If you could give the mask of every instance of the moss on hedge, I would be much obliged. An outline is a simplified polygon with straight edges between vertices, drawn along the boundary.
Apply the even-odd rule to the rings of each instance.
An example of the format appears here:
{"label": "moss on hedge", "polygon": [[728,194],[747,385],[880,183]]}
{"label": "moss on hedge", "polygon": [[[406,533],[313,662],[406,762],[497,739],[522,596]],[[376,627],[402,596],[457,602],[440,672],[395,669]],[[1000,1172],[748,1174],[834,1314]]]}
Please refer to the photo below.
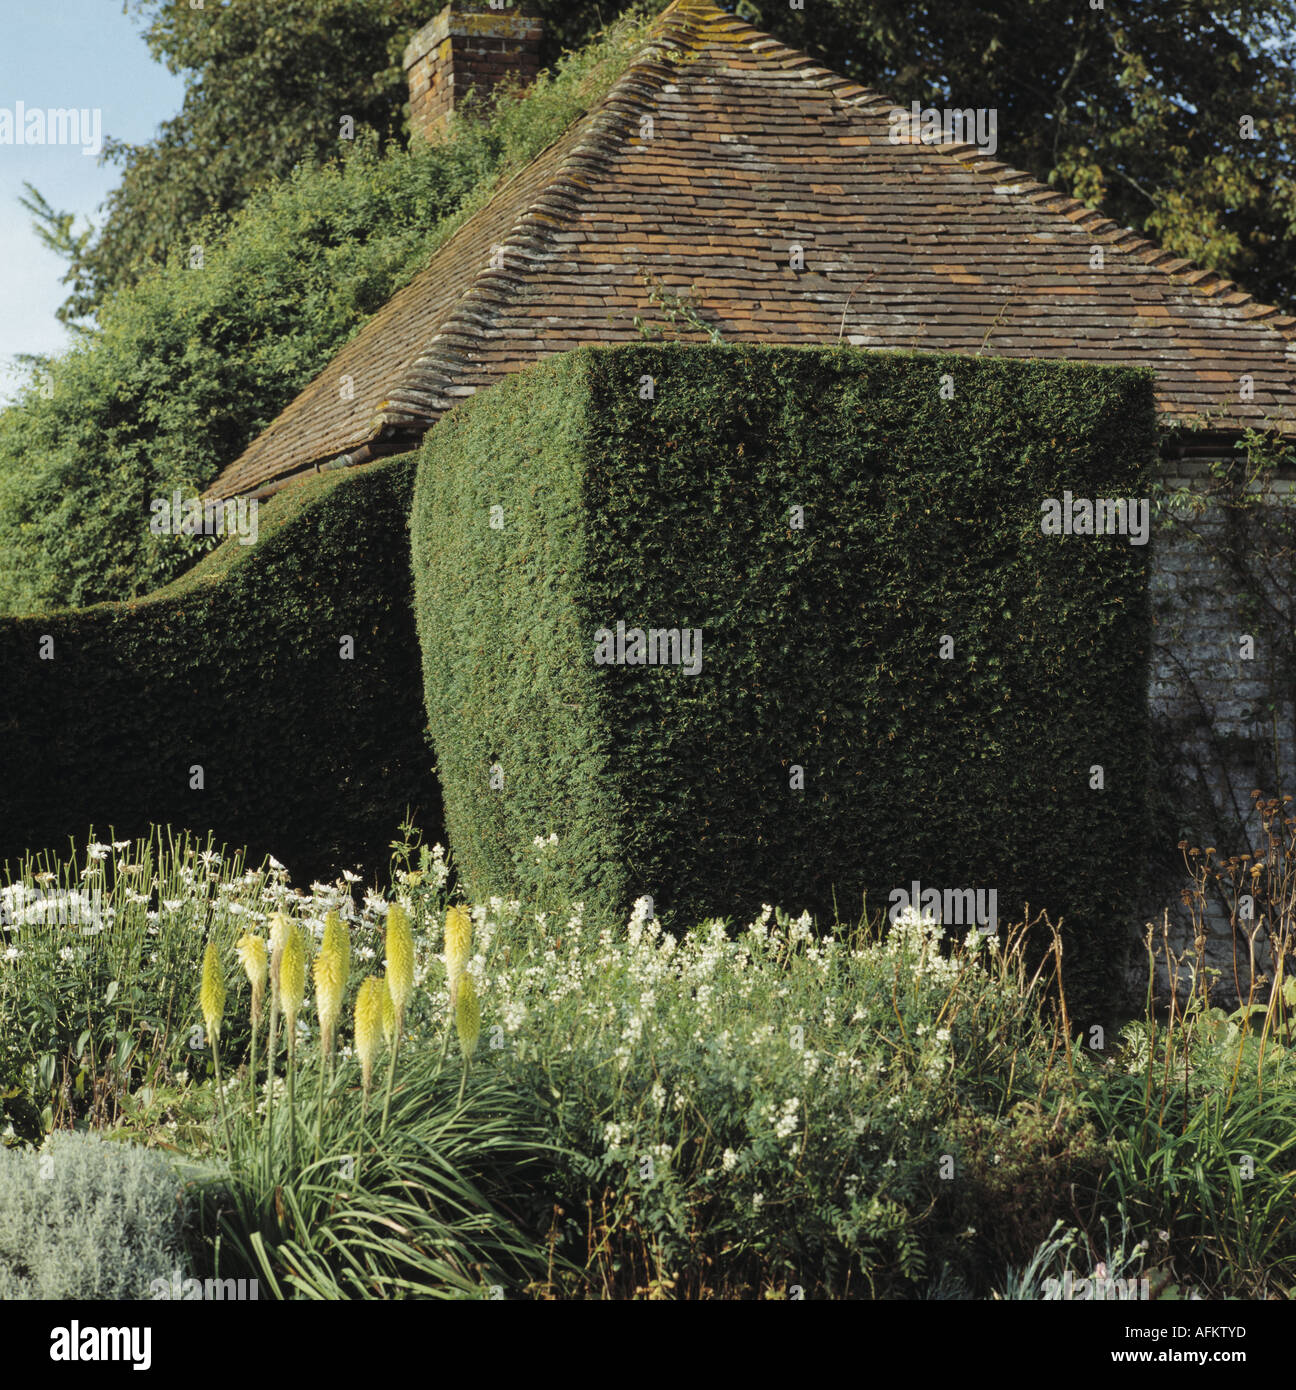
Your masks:
{"label": "moss on hedge", "polygon": [[[1071,962],[1078,988],[1106,981],[1141,860],[1147,739],[1146,550],[1120,537],[1043,536],[1039,519],[1044,497],[1147,497],[1155,431],[1150,373],[1057,363],[827,349],[635,345],[568,353],[502,382],[445,417],[423,444],[412,533],[425,692],[454,851],[476,892],[513,893],[530,873],[534,835],[560,835],[555,873],[574,898],[623,911],[641,892],[687,916],[749,914],[766,902],[853,917],[901,886],[996,889],[1001,920],[1029,904],[1064,915],[1085,946]],[[595,664],[596,630],[634,627],[702,630],[702,669]]]}
{"label": "moss on hedge", "polygon": [[[170,823],[277,856],[298,874],[316,875],[354,864],[377,867],[408,805],[418,809],[428,830],[439,830],[440,805],[426,740],[411,597],[407,520],[416,458],[411,454],[352,474],[323,475],[282,491],[260,510],[255,546],[231,538],[179,581],[140,601],[0,620],[0,661],[8,679],[0,733],[6,793],[0,801],[0,857],[64,844],[93,825],[99,833],[138,834],[151,823]],[[353,638],[354,656],[344,660],[342,638]],[[203,789],[192,788],[194,766],[202,767]]]}

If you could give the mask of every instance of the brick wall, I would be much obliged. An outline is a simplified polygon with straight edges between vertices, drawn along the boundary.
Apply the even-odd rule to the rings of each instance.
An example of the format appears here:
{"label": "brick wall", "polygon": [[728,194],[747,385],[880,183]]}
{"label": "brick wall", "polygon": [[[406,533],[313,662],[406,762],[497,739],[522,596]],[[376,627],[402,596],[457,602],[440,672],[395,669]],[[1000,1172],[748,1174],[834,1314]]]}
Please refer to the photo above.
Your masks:
{"label": "brick wall", "polygon": [[542,23],[515,0],[506,8],[492,9],[486,0],[455,0],[415,35],[405,51],[404,64],[410,92],[411,130],[416,139],[435,140],[444,134],[450,115],[460,107],[470,90],[485,99],[505,77],[515,76],[522,85],[529,85],[539,72]]}

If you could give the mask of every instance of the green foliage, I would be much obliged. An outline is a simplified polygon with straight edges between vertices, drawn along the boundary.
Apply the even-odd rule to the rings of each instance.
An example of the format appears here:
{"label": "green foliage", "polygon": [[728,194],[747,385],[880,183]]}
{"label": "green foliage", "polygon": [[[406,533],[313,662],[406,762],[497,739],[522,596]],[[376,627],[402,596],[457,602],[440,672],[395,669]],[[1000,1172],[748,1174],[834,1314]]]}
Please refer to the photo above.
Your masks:
{"label": "green foliage", "polygon": [[[139,1119],[160,1104],[174,1115],[171,1078],[204,1074],[211,1057],[207,1041],[190,1023],[204,947],[209,932],[224,943],[289,898],[287,871],[269,864],[250,871],[241,852],[224,857],[208,842],[158,829],[142,839],[89,844],[66,855],[47,854],[29,859],[0,886],[0,1016],[6,1020],[6,1054],[16,1060],[14,1093],[4,1102],[16,1142],[71,1124],[112,1125],[124,1116]],[[233,1027],[222,1042],[235,1050],[246,1043],[246,1028]]]}
{"label": "green foliage", "polygon": [[[771,901],[827,915],[919,880],[928,887],[995,888],[1003,917],[1019,916],[1022,902],[1066,916],[1070,938],[1082,943],[1070,980],[1081,992],[1108,984],[1128,890],[1138,875],[1146,753],[1146,582],[1143,550],[1122,538],[1042,536],[1040,502],[1070,489],[1077,497],[1145,496],[1155,429],[1148,373],[1055,364],[824,349],[641,346],[570,353],[506,380],[445,418],[423,445],[411,535],[427,703],[453,848],[475,894],[511,894],[524,877],[536,833],[560,835],[559,891],[601,910],[624,911],[640,893],[687,916],[750,912]],[[596,632],[618,625],[702,630],[702,671],[595,664]],[[1104,767],[1105,790],[1091,788],[1092,765]],[[941,398],[944,373],[957,383],[954,400]]]}
{"label": "green foliage", "polygon": [[[312,1000],[299,1028],[295,1109],[279,1077],[271,1121],[258,1069],[255,1105],[247,1093],[248,988],[231,950],[234,935],[284,909],[318,937],[325,912],[348,905],[345,885],[291,895],[281,873],[244,875],[238,862],[160,853],[146,878],[142,845],[109,859],[57,863],[57,882],[102,887],[123,914],[73,949],[94,959],[61,967],[89,978],[117,952],[159,1002],[173,973],[184,977],[180,1026],[197,1019],[198,961],[210,930],[229,986],[221,1042],[233,1142],[226,1145],[201,1052],[185,1071],[135,1088],[116,1119],[117,1131],[175,1152],[190,1184],[189,1267],[196,1277],[256,1277],[264,1297],[480,1297],[497,1284],[505,1297],[637,1298],[818,1298],[1052,1297],[1045,1280],[1148,1280],[1149,1298],[1292,1297],[1296,1276],[1290,1212],[1296,1079],[1290,1047],[1196,1003],[1159,1017],[1149,1005],[1106,1052],[1075,1041],[1054,1004],[1057,942],[1042,973],[1027,958],[1027,925],[946,943],[938,926],[907,912],[883,935],[850,923],[816,937],[809,919],[767,909],[741,931],[703,921],[679,940],[637,910],[627,927],[569,904],[492,900],[474,907],[470,967],[482,1003],[482,1042],[460,1104],[458,1061],[441,1062],[451,1023],[443,954],[448,862],[408,840],[398,844],[391,890],[413,922],[414,984],[387,1131],[379,1136],[379,1086],[364,1107],[347,1003],[335,1068],[321,1072]],[[384,900],[368,896],[352,927],[352,985],[381,961]],[[25,955],[4,981],[38,993],[53,960],[28,970]],[[162,913],[142,913],[127,886],[175,894]],[[157,1005],[119,1023],[145,1046]],[[560,846],[547,841],[534,857],[557,862]],[[0,996],[0,1016],[14,1017],[13,992]]]}
{"label": "green foliage", "polygon": [[[240,0],[239,4],[196,7],[164,0],[134,0],[147,25],[144,36],[153,58],[187,79],[183,107],[151,141],[136,145],[108,138],[104,158],[122,168],[122,180],[107,199],[105,220],[92,239],[88,231],[54,245],[70,262],[65,282],[73,289],[59,316],[68,322],[100,312],[111,298],[193,241],[195,229],[209,216],[228,217],[299,168],[323,166],[348,148],[341,121],[348,116],[358,139],[372,139],[380,149],[394,148],[407,133],[408,89],[401,58],[411,36],[434,17],[438,6],[425,0]],[[547,32],[541,61],[556,64],[567,49],[581,47],[604,27],[593,4],[580,5],[576,16],[567,0],[541,0]],[[42,225],[57,228],[34,207]]]}
{"label": "green foliage", "polygon": [[[1019,929],[989,943],[976,936],[944,954],[938,929],[904,917],[882,941],[852,927],[816,941],[806,919],[767,909],[744,931],[730,933],[720,921],[701,924],[680,940],[636,915],[624,940],[573,909],[543,918],[503,903],[486,914],[483,1008],[500,1031],[481,1062],[540,1098],[555,1145],[574,1154],[558,1172],[558,1249],[584,1268],[585,1290],[601,1297],[785,1297],[795,1284],[809,1297],[911,1297],[944,1264],[976,1282],[993,1270],[993,1231],[968,1234],[940,1168],[962,1110],[994,1117],[1024,1096],[1037,1100],[1064,1079],[1066,1051],[1039,1045],[1049,1032],[1042,987],[1031,987]],[[1040,1154],[1033,1199],[1047,1202],[1052,1166]],[[570,1296],[579,1287],[562,1277],[559,1289]],[[987,1091],[985,1073],[1001,1078]]]}
{"label": "green foliage", "polygon": [[210,542],[157,546],[148,531],[150,501],[179,490],[195,496],[310,382],[357,329],[425,264],[430,254],[509,172],[524,164],[609,88],[637,47],[636,29],[623,25],[607,41],[569,60],[525,95],[502,100],[491,120],[464,119],[443,146],[380,153],[375,139],[358,138],[338,163],[300,167],[286,181],[258,192],[236,218],[189,225],[167,261],[103,306],[95,331],[67,354],[46,363],[16,405],[0,414],[0,613],[139,597],[166,583],[194,562]]}
{"label": "green foliage", "polygon": [[[302,876],[372,861],[408,806],[422,807],[431,826],[440,814],[421,711],[406,528],[415,461],[409,455],[353,474],[328,473],[283,491],[266,506],[252,547],[234,537],[191,574],[145,601],[0,621],[0,661],[12,682],[0,723],[7,750],[6,793],[0,813],[0,856],[10,857],[82,837],[92,824],[130,837],[163,822],[276,855]],[[203,789],[191,787],[195,765],[203,768]],[[53,638],[52,659],[40,659],[45,637]],[[344,660],[345,638],[353,639],[353,657]]]}
{"label": "green foliage", "polygon": [[0,1299],[81,1300],[147,1299],[152,1281],[163,1278],[170,1287],[175,1270],[184,1275],[183,1243],[185,1220],[182,1185],[165,1156],[87,1134],[59,1133],[52,1135],[41,1152],[0,1149]]}
{"label": "green foliage", "polygon": [[947,1136],[959,1166],[958,1181],[945,1193],[944,1208],[981,1234],[980,1242],[996,1265],[1007,1265],[1018,1253],[1043,1243],[1059,1221],[1073,1216],[1082,1192],[1091,1198],[1098,1191],[1110,1161],[1108,1136],[1098,1133],[1088,1113],[1072,1099],[1061,1096],[1045,1108],[1038,1101],[1020,1100],[1002,1117],[970,1110],[955,1117]]}
{"label": "green foliage", "polygon": [[[388,1126],[380,1139],[373,1107],[364,1122],[358,1064],[345,1061],[321,1098],[316,1099],[318,1056],[302,1069],[292,1116],[282,1098],[276,1100],[274,1127],[266,1127],[238,1085],[225,1098],[234,1109],[233,1146],[218,1178],[199,1189],[196,1227],[210,1249],[219,1250],[210,1273],[219,1278],[257,1278],[274,1298],[487,1298],[492,1284],[514,1296],[544,1276],[548,1254],[540,1234],[539,1173],[552,1164],[537,1108],[498,1081],[469,1087],[462,1103],[455,1095],[461,1079],[457,1065],[443,1066],[436,1054],[406,1048],[398,1064],[396,1094]],[[290,1161],[289,1120],[297,1124],[300,1163]],[[527,1234],[507,1211],[521,1208],[532,1231]],[[319,1148],[309,1146],[319,1118]]]}
{"label": "green foliage", "polygon": [[1104,1132],[1118,1137],[1103,1188],[1140,1230],[1163,1233],[1153,1252],[1170,1267],[1188,1271],[1211,1290],[1227,1287],[1240,1297],[1264,1297],[1274,1290],[1289,1299],[1296,1290],[1296,1234],[1289,1216],[1296,1189],[1296,1053],[1277,1042],[1266,1043],[1223,1019],[1216,1010],[1159,1028],[1153,1019],[1136,1020],[1125,1033],[1118,1071],[1093,1090],[1088,1103],[1095,1122]]}

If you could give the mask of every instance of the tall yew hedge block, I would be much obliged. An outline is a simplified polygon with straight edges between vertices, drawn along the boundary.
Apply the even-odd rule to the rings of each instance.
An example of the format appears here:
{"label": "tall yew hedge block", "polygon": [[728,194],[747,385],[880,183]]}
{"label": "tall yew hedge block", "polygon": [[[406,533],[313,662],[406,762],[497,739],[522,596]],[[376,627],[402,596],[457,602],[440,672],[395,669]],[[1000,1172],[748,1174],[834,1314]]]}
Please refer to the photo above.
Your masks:
{"label": "tall yew hedge block", "polygon": [[[527,880],[535,836],[557,833],[556,875],[586,905],[624,911],[642,893],[686,924],[703,915],[746,916],[767,903],[852,919],[907,886],[996,889],[1000,922],[1029,905],[1064,916],[1084,947],[1068,962],[1080,988],[1109,969],[1142,860],[1147,749],[1147,549],[1121,535],[1044,535],[1041,510],[1047,498],[1147,498],[1156,437],[1150,372],[1045,362],[822,349],[644,344],[559,355],[466,401],[429,433],[419,462],[411,533],[425,692],[452,848],[474,892],[514,893]],[[701,633],[701,668],[691,675],[663,641],[658,664],[618,664],[618,623],[632,652],[634,629]]]}

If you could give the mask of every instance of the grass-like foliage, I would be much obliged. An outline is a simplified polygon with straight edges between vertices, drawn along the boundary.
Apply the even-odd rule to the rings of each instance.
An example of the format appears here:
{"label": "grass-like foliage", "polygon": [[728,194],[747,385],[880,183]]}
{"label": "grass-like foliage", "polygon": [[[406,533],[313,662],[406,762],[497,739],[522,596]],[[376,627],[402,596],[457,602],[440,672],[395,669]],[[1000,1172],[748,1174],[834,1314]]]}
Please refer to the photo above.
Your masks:
{"label": "grass-like foliage", "polygon": [[315,1299],[489,1298],[494,1287],[516,1289],[544,1280],[550,1255],[537,1230],[537,1202],[517,1199],[538,1190],[548,1142],[534,1107],[498,1081],[468,1088],[460,1102],[461,1069],[407,1048],[401,1059],[388,1124],[380,1139],[376,1115],[366,1111],[354,1062],[317,1098],[318,1058],[303,1072],[291,1112],[281,1095],[272,1129],[266,1129],[264,1101],[257,1110],[247,1104],[239,1082],[232,1083],[225,1099],[231,1111],[232,1143],[219,1176],[199,1187],[195,1230],[216,1278],[256,1277],[270,1297]]}

